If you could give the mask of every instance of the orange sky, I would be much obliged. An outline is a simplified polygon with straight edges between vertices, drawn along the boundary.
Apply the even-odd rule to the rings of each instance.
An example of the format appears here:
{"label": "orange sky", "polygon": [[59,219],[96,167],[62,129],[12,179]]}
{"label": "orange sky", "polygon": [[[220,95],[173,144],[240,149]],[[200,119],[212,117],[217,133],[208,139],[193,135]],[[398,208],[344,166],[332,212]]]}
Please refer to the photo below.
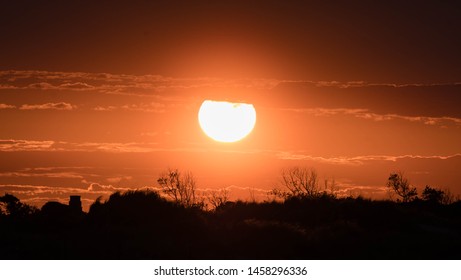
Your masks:
{"label": "orange sky", "polygon": [[[421,189],[426,185],[449,189],[456,194],[461,194],[461,178],[457,172],[461,164],[461,61],[460,6],[455,4],[434,2],[402,4],[398,2],[329,4],[306,1],[253,1],[188,2],[175,1],[102,1],[97,3],[49,1],[10,1],[0,4],[0,128],[0,194],[12,193],[28,203],[40,205],[49,200],[67,200],[69,194],[82,194],[86,207],[98,196],[117,190],[155,186],[159,174],[169,167],[192,171],[202,189],[230,187],[236,196],[245,198],[253,187],[263,198],[264,192],[276,186],[281,168],[295,165],[314,167],[322,178],[335,178],[343,194],[385,197],[384,186],[390,171],[402,170],[414,185]],[[248,137],[238,143],[224,144],[215,142],[203,134],[197,120],[199,105],[206,99],[253,103],[257,113],[256,127]]]}

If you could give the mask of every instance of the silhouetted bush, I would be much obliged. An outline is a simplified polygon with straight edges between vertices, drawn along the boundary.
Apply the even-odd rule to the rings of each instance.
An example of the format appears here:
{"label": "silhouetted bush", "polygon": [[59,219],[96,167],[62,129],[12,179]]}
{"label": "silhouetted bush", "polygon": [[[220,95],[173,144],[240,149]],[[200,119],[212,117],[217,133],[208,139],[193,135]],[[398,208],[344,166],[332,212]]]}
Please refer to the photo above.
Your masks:
{"label": "silhouetted bush", "polygon": [[391,173],[388,179],[387,186],[390,190],[400,197],[400,198],[396,200],[399,202],[407,203],[405,202],[410,202],[416,199],[417,197],[417,192],[416,188],[411,186],[408,180],[408,179],[403,176],[403,172],[393,172],[395,173]]}
{"label": "silhouetted bush", "polygon": [[37,210],[35,207],[22,203],[19,199],[14,196],[10,194],[4,194],[6,195],[0,197],[0,207],[1,211],[0,212],[1,214],[9,216],[14,219],[20,219],[25,218],[37,212]]}

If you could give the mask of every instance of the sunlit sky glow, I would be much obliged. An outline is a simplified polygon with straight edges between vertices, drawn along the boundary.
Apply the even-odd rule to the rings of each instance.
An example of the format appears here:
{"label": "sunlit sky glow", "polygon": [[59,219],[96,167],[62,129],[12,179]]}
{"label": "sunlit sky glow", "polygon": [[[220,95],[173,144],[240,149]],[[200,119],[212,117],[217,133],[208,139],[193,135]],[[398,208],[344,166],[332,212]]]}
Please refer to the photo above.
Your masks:
{"label": "sunlit sky glow", "polygon": [[[314,167],[322,178],[334,178],[340,187],[339,192],[344,195],[362,195],[377,198],[386,198],[384,185],[390,172],[401,169],[420,191],[426,185],[449,189],[456,194],[461,194],[461,110],[461,33],[461,10],[457,2],[415,1],[359,2],[339,4],[315,3],[308,1],[250,1],[116,1],[83,3],[79,1],[6,1],[0,5],[0,157],[0,195],[6,192],[16,195],[23,201],[39,206],[49,200],[67,201],[70,194],[81,194],[86,208],[96,197],[120,190],[157,186],[158,174],[168,168],[192,171],[201,189],[230,188],[234,197],[245,199],[252,189],[263,200],[266,191],[276,187],[282,167],[296,166]],[[212,140],[202,131],[197,118],[200,106],[206,100],[228,101],[253,105],[257,112],[257,125],[248,136],[234,143],[222,143]]]}

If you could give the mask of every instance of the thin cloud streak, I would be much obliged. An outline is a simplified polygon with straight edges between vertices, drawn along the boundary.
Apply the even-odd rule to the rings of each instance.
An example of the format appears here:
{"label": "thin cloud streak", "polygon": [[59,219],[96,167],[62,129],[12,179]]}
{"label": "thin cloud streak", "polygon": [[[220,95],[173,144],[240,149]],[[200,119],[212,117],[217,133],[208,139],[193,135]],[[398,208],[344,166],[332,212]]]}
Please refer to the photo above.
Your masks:
{"label": "thin cloud streak", "polygon": [[30,89],[53,90],[90,91],[98,91],[103,93],[128,94],[136,89],[150,90],[161,92],[170,89],[184,89],[209,87],[243,88],[266,89],[273,89],[279,86],[288,85],[302,85],[304,84],[317,87],[346,89],[349,88],[381,87],[396,88],[419,88],[426,87],[459,86],[461,82],[450,83],[410,84],[378,83],[368,83],[364,81],[352,81],[348,82],[328,81],[297,80],[275,79],[226,79],[209,77],[191,78],[176,78],[157,75],[135,75],[100,73],[70,72],[59,72],[27,70],[23,71],[17,70],[7,70],[5,71],[0,71],[0,89]]}
{"label": "thin cloud streak", "polygon": [[[130,142],[126,143],[108,142],[90,142],[76,143],[47,141],[9,140],[0,140],[0,152],[36,151],[53,152],[57,151],[62,152],[97,152],[120,153],[139,153],[162,152],[168,151],[175,152],[199,152],[210,151],[209,149],[199,148],[165,148],[159,147],[159,144],[154,142]],[[334,164],[361,165],[371,161],[396,161],[404,159],[432,159],[445,160],[457,157],[461,157],[461,153],[446,155],[414,155],[410,154],[404,155],[364,155],[347,157],[343,156],[333,157],[328,157],[316,156],[305,154],[301,151],[265,150],[249,150],[245,151],[235,150],[216,150],[216,152],[246,154],[260,154],[265,156],[272,155],[277,159],[286,160],[306,160]]]}
{"label": "thin cloud streak", "polygon": [[63,110],[68,111],[73,110],[77,107],[76,106],[69,103],[64,102],[61,102],[57,103],[51,103],[39,104],[35,104],[31,105],[27,104],[22,105],[19,109],[22,110]]}
{"label": "thin cloud streak", "polygon": [[[139,153],[162,152],[210,152],[210,148],[193,147],[165,148],[160,146],[160,144],[156,142],[128,142],[124,143],[118,142],[88,142],[76,143],[60,141],[47,141],[17,140],[11,139],[1,140],[0,138],[0,152],[29,152],[33,151],[52,152],[96,152],[119,153]],[[271,151],[255,150],[242,151],[240,150],[217,150],[213,150],[213,151],[226,153],[247,154],[267,153]]]}
{"label": "thin cloud streak", "polygon": [[139,143],[135,142],[125,143],[105,143],[87,142],[85,143],[70,143],[69,150],[75,149],[81,151],[89,151],[87,152],[95,151],[99,151],[117,153],[144,153],[151,152],[159,151],[163,150],[159,148],[157,143]]}
{"label": "thin cloud streak", "polygon": [[130,111],[134,111],[150,113],[165,113],[166,111],[166,105],[161,103],[153,102],[149,103],[133,104],[128,104],[120,106],[98,106],[92,109],[95,111],[106,112],[108,112],[118,110]]}
{"label": "thin cloud streak", "polygon": [[84,178],[82,175],[74,172],[65,172],[45,173],[41,173],[21,172],[2,172],[4,173],[0,173],[0,177],[41,177],[50,178],[71,179],[80,179]]}
{"label": "thin cloud streak", "polygon": [[399,156],[391,155],[367,155],[363,156],[343,157],[326,157],[307,155],[301,153],[291,152],[278,152],[276,155],[277,158],[284,160],[300,160],[313,161],[323,163],[345,165],[362,165],[372,161],[388,161],[395,162],[399,160],[408,159],[426,159],[445,160],[458,157],[461,157],[461,153],[450,155],[397,155]]}
{"label": "thin cloud streak", "polygon": [[92,142],[74,143],[58,141],[52,141],[20,140],[8,139],[6,140],[0,140],[0,152],[22,152],[27,151],[29,152],[33,151],[54,152],[56,151],[63,152],[67,151],[71,152],[92,152],[97,151],[119,153],[135,153],[146,152],[163,151],[163,149],[157,147],[158,143],[139,143],[135,142],[123,143],[112,142],[108,143],[104,142],[100,143]]}
{"label": "thin cloud streak", "polygon": [[338,189],[333,192],[339,197],[360,197],[358,196],[366,197],[371,197],[377,199],[377,198],[384,199],[389,199],[389,189],[384,186],[368,186],[356,185],[349,183],[342,182],[338,182]]}
{"label": "thin cloud streak", "polygon": [[6,152],[29,151],[54,151],[55,149],[51,147],[56,143],[53,141],[45,141],[23,140],[16,140],[10,139],[8,140],[0,140],[0,151],[2,152]]}
{"label": "thin cloud streak", "polygon": [[445,83],[408,83],[404,84],[390,83],[371,83],[364,81],[350,81],[346,82],[332,81],[323,81],[301,80],[275,80],[278,82],[273,84],[277,86],[288,84],[296,84],[303,85],[301,84],[311,85],[319,87],[329,88],[327,87],[344,89],[351,88],[363,88],[367,87],[372,88],[377,87],[400,88],[416,88],[429,87],[452,86],[457,86],[461,85],[461,82]]}
{"label": "thin cloud streak", "polygon": [[53,194],[58,194],[66,196],[73,193],[88,193],[88,188],[65,187],[61,187],[37,185],[30,185],[8,184],[5,185],[0,185],[0,191],[6,193],[10,193],[22,195],[30,195]]}
{"label": "thin cloud streak", "polygon": [[367,109],[357,108],[282,108],[278,110],[293,112],[296,113],[302,113],[312,115],[316,117],[330,117],[340,115],[345,115],[352,116],[358,118],[380,122],[381,121],[387,121],[402,120],[412,122],[418,122],[422,123],[426,125],[434,125],[445,126],[451,124],[461,126],[461,119],[453,117],[439,117],[417,116],[410,116],[395,114],[379,114],[371,112]]}
{"label": "thin cloud streak", "polygon": [[16,106],[5,104],[0,104],[0,110],[3,109],[12,109],[16,108]]}
{"label": "thin cloud streak", "polygon": [[[281,82],[274,79],[230,79],[210,78],[206,77],[200,78],[175,78],[158,75],[133,75],[98,73],[70,72],[26,71],[7,70],[9,71],[0,71],[0,89],[20,89],[25,90],[29,89],[48,90],[92,91],[96,91],[109,94],[117,94],[138,95],[137,90],[147,90],[157,92],[161,92],[172,89],[188,89],[210,87],[258,88],[265,89],[273,88]],[[145,93],[145,95],[152,95],[152,93]]]}

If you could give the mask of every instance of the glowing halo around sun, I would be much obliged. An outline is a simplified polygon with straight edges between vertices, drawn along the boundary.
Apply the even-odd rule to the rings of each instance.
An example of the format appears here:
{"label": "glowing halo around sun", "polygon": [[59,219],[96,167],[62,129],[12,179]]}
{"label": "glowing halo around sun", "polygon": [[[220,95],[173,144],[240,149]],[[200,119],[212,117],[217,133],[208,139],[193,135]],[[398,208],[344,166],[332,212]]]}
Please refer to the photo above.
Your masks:
{"label": "glowing halo around sun", "polygon": [[254,107],[252,104],[240,103],[235,103],[223,101],[219,101],[205,100],[201,106],[198,115],[199,124],[204,133],[215,141],[224,142],[235,142],[240,140],[247,136],[254,128],[256,121],[256,112]]}

